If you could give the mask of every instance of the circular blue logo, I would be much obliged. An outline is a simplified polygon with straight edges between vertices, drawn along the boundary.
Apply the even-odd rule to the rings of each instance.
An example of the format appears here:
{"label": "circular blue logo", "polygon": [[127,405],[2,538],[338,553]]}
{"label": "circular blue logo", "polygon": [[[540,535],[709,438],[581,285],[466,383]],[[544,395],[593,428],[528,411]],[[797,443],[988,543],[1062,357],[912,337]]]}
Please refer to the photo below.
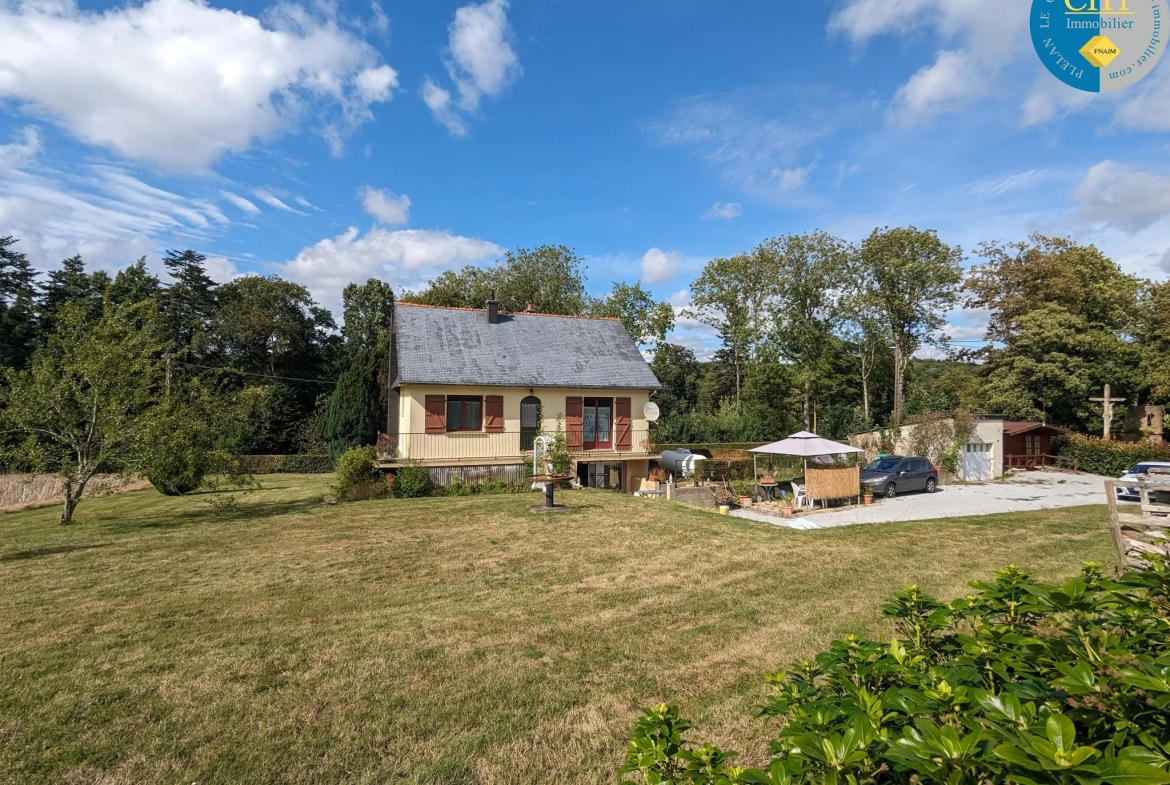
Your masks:
{"label": "circular blue logo", "polygon": [[1049,71],[1063,82],[1078,89],[1091,92],[1112,92],[1126,88],[1144,78],[1158,62],[1166,45],[1170,13],[1166,0],[1033,0],[1030,23],[1031,35],[1036,52]]}

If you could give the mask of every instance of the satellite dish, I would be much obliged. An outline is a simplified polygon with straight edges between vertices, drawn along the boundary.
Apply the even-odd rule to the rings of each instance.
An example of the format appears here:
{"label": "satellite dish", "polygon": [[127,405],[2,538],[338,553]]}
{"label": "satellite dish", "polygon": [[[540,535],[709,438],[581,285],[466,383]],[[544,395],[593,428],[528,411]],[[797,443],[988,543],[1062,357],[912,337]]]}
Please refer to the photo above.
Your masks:
{"label": "satellite dish", "polygon": [[660,411],[658,405],[652,402],[647,402],[644,407],[644,416],[648,422],[656,422],[660,416]]}

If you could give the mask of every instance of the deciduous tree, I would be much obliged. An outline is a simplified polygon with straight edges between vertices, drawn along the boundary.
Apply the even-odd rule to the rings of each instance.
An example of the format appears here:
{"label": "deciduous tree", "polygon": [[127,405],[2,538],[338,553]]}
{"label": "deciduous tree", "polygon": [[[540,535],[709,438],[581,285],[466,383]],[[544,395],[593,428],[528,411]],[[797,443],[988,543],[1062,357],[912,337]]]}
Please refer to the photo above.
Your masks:
{"label": "deciduous tree", "polygon": [[25,371],[8,371],[1,416],[4,429],[22,435],[21,454],[40,470],[60,473],[65,497],[60,521],[68,525],[88,483],[97,471],[131,471],[138,467],[150,412],[159,400],[163,371],[158,325],[150,302],[106,312],[94,322],[84,301],[67,302],[56,314],[56,329]]}
{"label": "deciduous tree", "polygon": [[872,298],[892,340],[894,360],[894,420],[900,421],[903,414],[905,374],[908,358],[923,345],[937,340],[937,332],[945,323],[945,315],[957,302],[959,285],[962,281],[962,249],[944,244],[933,230],[921,231],[914,227],[876,229],[862,244],[859,258],[866,271],[865,282],[870,285]]}
{"label": "deciduous tree", "polygon": [[654,346],[662,343],[673,328],[675,320],[674,308],[667,303],[656,301],[651,293],[638,283],[631,285],[614,282],[612,291],[592,305],[591,314],[620,319],[627,331],[639,347]]}

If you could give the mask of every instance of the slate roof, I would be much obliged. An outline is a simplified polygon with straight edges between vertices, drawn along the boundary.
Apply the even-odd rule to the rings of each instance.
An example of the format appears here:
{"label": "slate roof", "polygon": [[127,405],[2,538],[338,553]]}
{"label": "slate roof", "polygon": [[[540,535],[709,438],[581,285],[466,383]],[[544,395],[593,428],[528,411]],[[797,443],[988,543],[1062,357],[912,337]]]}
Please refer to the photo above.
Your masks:
{"label": "slate roof", "polygon": [[485,310],[430,307],[401,303],[395,305],[395,327],[398,358],[398,383],[498,386],[658,389],[662,386],[619,320],[523,313],[511,314],[500,313],[497,325],[488,323]]}

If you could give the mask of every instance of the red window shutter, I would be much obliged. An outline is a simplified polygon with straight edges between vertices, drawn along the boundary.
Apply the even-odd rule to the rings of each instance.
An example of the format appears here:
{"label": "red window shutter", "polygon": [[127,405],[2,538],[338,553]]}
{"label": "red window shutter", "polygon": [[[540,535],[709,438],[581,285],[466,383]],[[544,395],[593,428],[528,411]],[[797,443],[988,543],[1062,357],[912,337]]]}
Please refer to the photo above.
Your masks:
{"label": "red window shutter", "polygon": [[426,395],[425,400],[425,408],[426,412],[425,433],[444,433],[446,429],[446,397],[439,395]]}
{"label": "red window shutter", "polygon": [[570,451],[581,451],[583,447],[583,397],[566,397],[565,423],[567,443]]}
{"label": "red window shutter", "polygon": [[615,450],[620,451],[630,451],[632,446],[631,398],[626,397],[615,398],[615,412],[614,416],[615,428]]}
{"label": "red window shutter", "polygon": [[486,396],[484,413],[485,431],[490,432],[503,432],[505,428],[504,423],[504,401],[503,396]]}

